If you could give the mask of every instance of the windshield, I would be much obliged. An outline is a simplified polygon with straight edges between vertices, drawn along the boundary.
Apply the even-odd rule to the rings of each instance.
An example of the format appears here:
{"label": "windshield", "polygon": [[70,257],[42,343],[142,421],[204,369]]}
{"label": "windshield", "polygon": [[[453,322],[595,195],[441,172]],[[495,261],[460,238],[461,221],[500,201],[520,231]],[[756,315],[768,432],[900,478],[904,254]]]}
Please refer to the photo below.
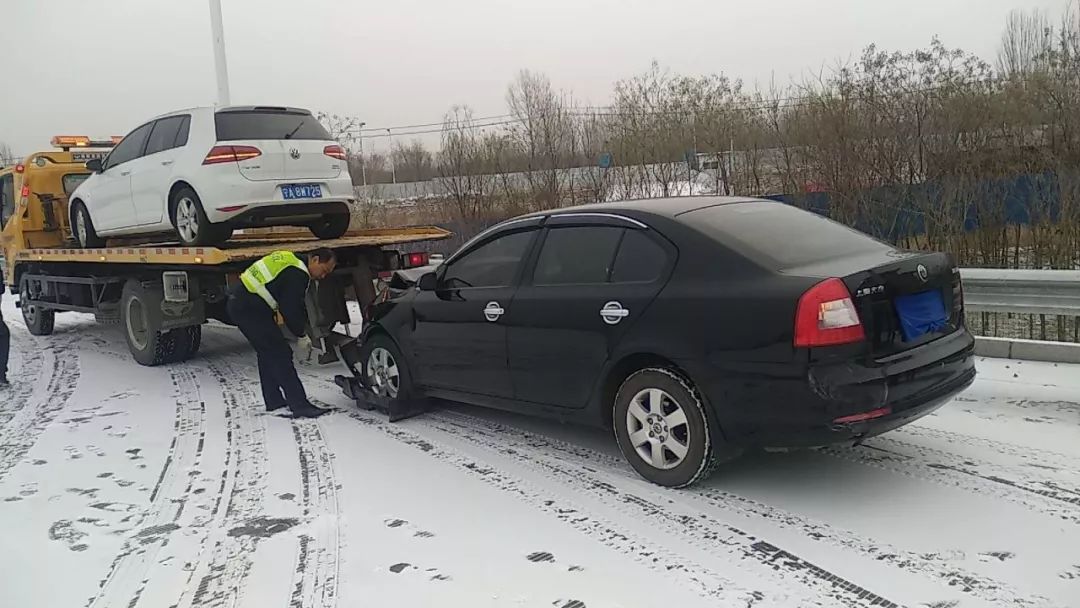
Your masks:
{"label": "windshield", "polygon": [[331,140],[330,135],[313,115],[301,112],[281,110],[219,111],[215,116],[217,141],[260,140],[279,140],[283,139],[306,140]]}

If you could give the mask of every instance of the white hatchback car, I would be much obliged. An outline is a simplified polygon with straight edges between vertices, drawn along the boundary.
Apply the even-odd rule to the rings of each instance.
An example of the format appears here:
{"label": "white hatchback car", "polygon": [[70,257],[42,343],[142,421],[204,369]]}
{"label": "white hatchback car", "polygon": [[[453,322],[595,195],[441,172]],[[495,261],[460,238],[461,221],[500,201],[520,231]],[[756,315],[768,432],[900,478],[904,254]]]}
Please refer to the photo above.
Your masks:
{"label": "white hatchback car", "polygon": [[279,226],[306,226],[318,239],[340,238],[348,230],[351,204],[355,196],[348,170],[346,152],[309,111],[295,108],[262,106],[233,106],[182,110],[158,117],[132,130],[104,159],[86,163],[94,173],[71,194],[69,207],[72,232],[81,247],[104,247],[104,237],[149,235],[174,232],[182,244],[189,246],[212,246],[227,240],[236,228]]}

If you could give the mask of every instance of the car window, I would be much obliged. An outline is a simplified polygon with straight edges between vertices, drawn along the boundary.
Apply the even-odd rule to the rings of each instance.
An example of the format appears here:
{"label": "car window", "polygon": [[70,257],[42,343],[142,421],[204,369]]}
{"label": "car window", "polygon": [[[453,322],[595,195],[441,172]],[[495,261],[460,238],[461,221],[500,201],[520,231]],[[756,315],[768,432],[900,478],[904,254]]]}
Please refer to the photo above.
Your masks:
{"label": "car window", "polygon": [[126,136],[112,151],[108,156],[106,160],[107,170],[141,156],[144,145],[153,123],[148,123],[138,128]]}
{"label": "car window", "polygon": [[443,276],[440,286],[444,288],[495,287],[511,285],[518,268],[526,254],[536,230],[509,233],[486,243],[450,263]]}
{"label": "car window", "polygon": [[660,278],[668,262],[668,253],[661,245],[643,231],[639,230],[627,230],[619,246],[611,274],[611,283],[651,282]]}
{"label": "car window", "polygon": [[174,116],[161,119],[155,122],[148,138],[145,155],[149,155],[166,150],[173,149],[176,140],[178,132],[184,117],[180,116]]}
{"label": "car window", "polygon": [[8,174],[0,177],[0,229],[7,220],[14,212],[15,207],[14,184],[14,174]]}
{"label": "car window", "polygon": [[774,269],[779,270],[835,258],[877,251],[891,250],[890,246],[874,239],[867,235],[817,214],[778,202],[749,202],[711,206],[683,213],[678,216],[680,220],[722,243],[742,252],[756,262],[770,265]]}
{"label": "car window", "polygon": [[186,146],[188,141],[191,117],[188,115],[184,115],[179,126],[173,147],[177,148]]}
{"label": "car window", "polygon": [[216,136],[218,141],[251,140],[280,140],[284,139],[305,140],[331,140],[330,135],[314,116],[308,113],[283,110],[265,110],[258,109],[247,111],[229,111],[215,113]]}
{"label": "car window", "polygon": [[603,283],[607,281],[618,244],[624,230],[623,228],[603,226],[584,226],[554,228],[548,231],[533,274],[533,284],[539,286],[578,284]]}
{"label": "car window", "polygon": [[67,174],[62,176],[62,184],[65,194],[70,196],[80,184],[82,184],[90,175],[82,172],[77,174]]}

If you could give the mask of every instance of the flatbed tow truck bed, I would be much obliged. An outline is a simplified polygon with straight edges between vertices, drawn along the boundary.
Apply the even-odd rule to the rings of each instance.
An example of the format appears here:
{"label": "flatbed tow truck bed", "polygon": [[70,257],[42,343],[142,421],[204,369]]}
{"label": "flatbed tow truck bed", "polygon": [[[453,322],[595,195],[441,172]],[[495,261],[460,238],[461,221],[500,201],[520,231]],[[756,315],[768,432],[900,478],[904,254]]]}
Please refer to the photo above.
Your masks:
{"label": "flatbed tow truck bed", "polygon": [[315,239],[307,232],[290,232],[239,234],[219,247],[183,247],[173,243],[153,243],[133,244],[94,249],[60,248],[27,249],[17,252],[14,262],[63,262],[137,264],[189,265],[210,266],[256,260],[276,250],[287,250],[299,253],[325,247],[336,250],[378,247],[446,239],[452,235],[449,231],[435,227],[409,227],[405,228],[384,228],[353,231],[338,239],[324,240]]}
{"label": "flatbed tow truck bed", "polygon": [[237,235],[220,247],[183,247],[171,242],[117,242],[106,248],[88,249],[61,247],[19,249],[11,253],[5,278],[19,295],[18,304],[30,333],[37,335],[52,334],[55,314],[66,311],[91,313],[102,322],[119,322],[132,355],[142,365],[159,365],[183,361],[197,354],[201,341],[201,326],[210,318],[233,324],[225,307],[228,287],[250,263],[278,249],[302,253],[328,247],[336,252],[339,266],[331,276],[312,284],[308,294],[309,337],[332,359],[336,352],[332,329],[339,323],[350,323],[346,301],[354,298],[364,309],[375,299],[374,279],[379,272],[403,267],[409,257],[383,247],[447,239],[452,233],[438,227],[403,227],[352,231],[339,239],[319,240],[300,232],[262,232]]}

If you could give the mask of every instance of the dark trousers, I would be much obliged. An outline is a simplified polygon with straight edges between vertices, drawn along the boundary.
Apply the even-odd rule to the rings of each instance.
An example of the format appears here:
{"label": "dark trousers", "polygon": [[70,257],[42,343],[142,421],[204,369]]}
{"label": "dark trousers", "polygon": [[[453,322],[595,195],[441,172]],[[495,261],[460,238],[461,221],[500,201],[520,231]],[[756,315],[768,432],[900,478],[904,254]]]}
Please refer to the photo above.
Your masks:
{"label": "dark trousers", "polygon": [[0,378],[6,378],[8,368],[10,341],[10,334],[7,326],[3,319],[2,315],[0,315]]}
{"label": "dark trousers", "polygon": [[291,408],[303,407],[309,403],[305,390],[295,369],[292,351],[275,320],[273,313],[267,304],[255,294],[232,292],[227,305],[230,317],[256,351],[262,393],[266,407],[275,407],[287,404]]}

